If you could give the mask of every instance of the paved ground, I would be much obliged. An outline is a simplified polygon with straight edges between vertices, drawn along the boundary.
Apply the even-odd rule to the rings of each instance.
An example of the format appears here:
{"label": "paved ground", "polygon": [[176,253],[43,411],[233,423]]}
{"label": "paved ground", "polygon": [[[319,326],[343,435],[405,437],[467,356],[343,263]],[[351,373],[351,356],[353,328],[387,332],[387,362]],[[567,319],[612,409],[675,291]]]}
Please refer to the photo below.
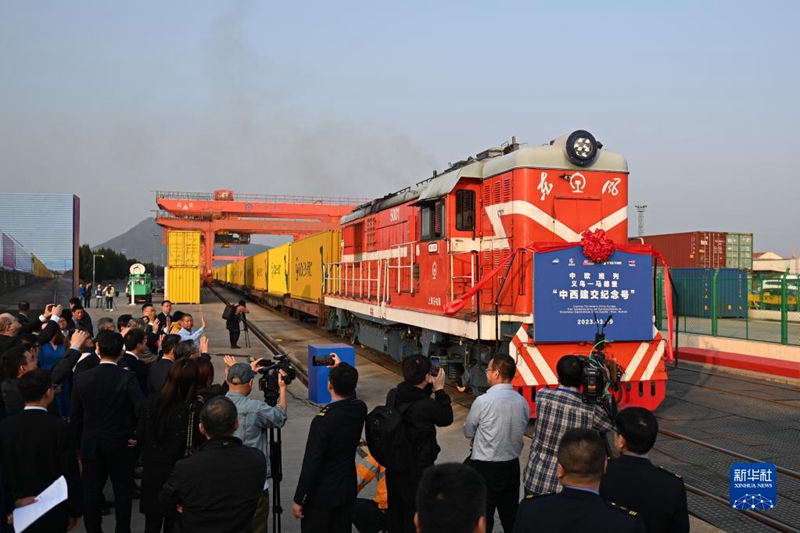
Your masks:
{"label": "paved ground", "polygon": [[[289,420],[282,432],[284,481],[281,485],[281,499],[284,512],[282,516],[282,531],[289,533],[300,532],[299,523],[291,515],[292,499],[298,478],[309,424],[319,409],[308,402],[308,391],[298,379],[291,384],[288,405]],[[311,333],[295,321],[286,321],[281,315],[264,310],[252,305],[250,319],[273,337],[279,339],[288,351],[303,361],[307,358],[307,343],[331,342],[320,334]],[[358,394],[371,408],[383,402],[387,390],[398,381],[397,376],[390,370],[363,357],[357,352],[356,364],[360,374]],[[223,308],[208,291],[203,290],[203,304],[194,306],[179,305],[181,311],[193,313],[197,325],[201,314],[207,318],[211,353],[227,353],[228,340],[221,314]],[[461,428],[468,410],[460,405],[454,405],[455,421],[451,427],[438,430],[438,438],[442,450],[438,462],[461,462],[468,455],[468,445]],[[247,355],[262,356],[267,352],[262,348],[258,348],[256,339],[251,336],[251,348],[234,351],[234,355],[242,357]],[[144,517],[138,513],[138,501],[134,501],[133,531],[143,531]],[[92,311],[92,317],[95,321],[101,316],[117,316],[122,313],[131,312],[135,307],[124,306],[108,314]],[[693,519],[691,531],[710,532],[719,530]],[[224,365],[220,357],[213,357],[218,376],[222,375]],[[113,531],[113,515],[104,518],[105,531]],[[495,532],[503,531],[497,519]],[[371,497],[375,492],[366,492],[365,497]],[[82,526],[75,530],[81,533],[85,531]],[[523,454],[523,460],[527,458],[527,449]]]}

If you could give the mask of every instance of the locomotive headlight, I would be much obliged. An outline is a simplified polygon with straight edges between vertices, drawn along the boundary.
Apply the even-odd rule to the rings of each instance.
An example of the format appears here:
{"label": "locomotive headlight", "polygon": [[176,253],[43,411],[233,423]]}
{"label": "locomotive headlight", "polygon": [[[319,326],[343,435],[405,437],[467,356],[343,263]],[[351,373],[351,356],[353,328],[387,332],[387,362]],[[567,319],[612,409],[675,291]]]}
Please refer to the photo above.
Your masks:
{"label": "locomotive headlight", "polygon": [[584,130],[577,130],[568,137],[566,144],[566,154],[569,160],[574,164],[578,166],[586,166],[592,163],[596,158],[598,151],[598,143],[592,134]]}

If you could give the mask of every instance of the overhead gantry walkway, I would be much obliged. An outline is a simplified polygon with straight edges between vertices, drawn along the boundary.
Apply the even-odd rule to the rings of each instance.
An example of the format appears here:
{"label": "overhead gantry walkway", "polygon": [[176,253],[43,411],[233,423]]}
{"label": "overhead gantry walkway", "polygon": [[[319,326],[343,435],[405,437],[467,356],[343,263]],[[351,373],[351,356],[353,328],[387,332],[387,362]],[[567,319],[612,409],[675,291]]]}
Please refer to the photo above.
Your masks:
{"label": "overhead gantry walkway", "polygon": [[213,252],[215,243],[228,244],[248,244],[252,234],[291,235],[295,240],[321,231],[338,228],[342,216],[349,213],[356,207],[372,199],[352,198],[235,194],[230,190],[217,190],[211,193],[168,191],[156,191],[156,200],[159,210],[155,221],[166,231],[200,231],[203,237],[202,274],[204,279],[210,279],[214,256]]}

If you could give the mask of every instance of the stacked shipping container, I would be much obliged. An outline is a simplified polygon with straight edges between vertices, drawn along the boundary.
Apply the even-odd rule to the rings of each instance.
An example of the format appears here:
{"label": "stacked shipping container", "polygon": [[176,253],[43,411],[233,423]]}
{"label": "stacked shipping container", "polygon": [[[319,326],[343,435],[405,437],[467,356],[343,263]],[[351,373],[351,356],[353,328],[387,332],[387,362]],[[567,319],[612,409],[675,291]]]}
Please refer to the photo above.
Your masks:
{"label": "stacked shipping container", "polygon": [[194,231],[170,231],[168,237],[168,262],[166,271],[165,298],[175,303],[200,304],[200,275],[201,253],[201,233]]}
{"label": "stacked shipping container", "polygon": [[698,231],[693,232],[656,235],[630,238],[630,242],[642,242],[653,245],[657,250],[663,254],[669,266],[677,268],[729,268],[752,269],[753,241],[753,233],[735,233]]}

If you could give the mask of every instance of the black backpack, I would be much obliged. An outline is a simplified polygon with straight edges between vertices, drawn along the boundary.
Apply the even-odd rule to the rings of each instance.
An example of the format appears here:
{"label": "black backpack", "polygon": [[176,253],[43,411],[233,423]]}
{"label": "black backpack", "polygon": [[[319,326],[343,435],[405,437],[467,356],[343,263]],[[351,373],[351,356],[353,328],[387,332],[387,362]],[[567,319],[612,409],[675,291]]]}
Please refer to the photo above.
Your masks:
{"label": "black backpack", "polygon": [[231,320],[235,315],[236,307],[235,305],[226,305],[225,309],[224,309],[222,314],[222,318],[227,321]]}
{"label": "black backpack", "polygon": [[414,465],[414,454],[407,423],[404,419],[404,414],[412,403],[398,405],[396,400],[397,388],[390,391],[387,397],[386,405],[377,406],[367,415],[365,428],[368,447],[370,452],[380,465],[392,470],[400,472],[405,470]]}

